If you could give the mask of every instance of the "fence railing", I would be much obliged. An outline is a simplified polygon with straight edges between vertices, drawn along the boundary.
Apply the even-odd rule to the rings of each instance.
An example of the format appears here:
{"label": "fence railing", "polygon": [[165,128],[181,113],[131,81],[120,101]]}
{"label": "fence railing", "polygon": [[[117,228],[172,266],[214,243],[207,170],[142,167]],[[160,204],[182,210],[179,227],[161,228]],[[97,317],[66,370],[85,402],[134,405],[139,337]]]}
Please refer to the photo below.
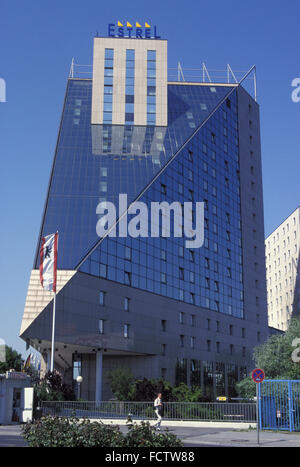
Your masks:
{"label": "fence railing", "polygon": [[300,380],[264,380],[259,386],[260,422],[260,428],[263,429],[269,430],[300,431]]}
{"label": "fence railing", "polygon": [[[44,401],[40,403],[42,415],[47,415],[67,417],[75,416],[79,418],[102,419],[126,419],[129,415],[134,420],[151,420],[156,418],[152,402],[131,402],[119,401],[97,402],[73,401]],[[164,405],[164,419],[169,420],[219,421],[230,422],[256,422],[256,403],[200,403],[178,402],[166,402]]]}

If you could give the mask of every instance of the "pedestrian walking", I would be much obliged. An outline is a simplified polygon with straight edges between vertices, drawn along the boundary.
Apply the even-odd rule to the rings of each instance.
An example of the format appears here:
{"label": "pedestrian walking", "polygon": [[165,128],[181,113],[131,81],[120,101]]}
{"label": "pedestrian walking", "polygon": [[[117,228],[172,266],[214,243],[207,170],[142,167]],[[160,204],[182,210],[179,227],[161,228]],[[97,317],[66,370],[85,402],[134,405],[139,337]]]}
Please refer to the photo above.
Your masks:
{"label": "pedestrian walking", "polygon": [[157,397],[154,402],[154,407],[155,413],[157,417],[157,421],[155,425],[154,426],[159,432],[163,415],[163,408],[162,395],[160,392],[157,396]]}

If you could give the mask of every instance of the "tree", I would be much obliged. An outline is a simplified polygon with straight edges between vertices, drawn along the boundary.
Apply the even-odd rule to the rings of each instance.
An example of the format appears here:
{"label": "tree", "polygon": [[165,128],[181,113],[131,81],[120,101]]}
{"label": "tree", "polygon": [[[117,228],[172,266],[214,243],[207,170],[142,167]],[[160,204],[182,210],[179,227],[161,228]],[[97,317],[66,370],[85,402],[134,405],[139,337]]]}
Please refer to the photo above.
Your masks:
{"label": "tree", "polygon": [[[253,353],[253,357],[255,362],[255,366],[264,370],[266,378],[271,379],[300,379],[300,343],[298,339],[300,338],[300,318],[298,317],[291,320],[288,330],[283,335],[273,335],[262,345],[255,347]],[[253,397],[255,394],[255,383],[251,381],[251,377],[247,377],[236,385],[237,390],[240,397],[249,398]]]}
{"label": "tree", "polygon": [[76,399],[73,389],[69,386],[63,383],[60,374],[56,372],[52,372],[48,371],[43,379],[34,386],[35,401],[70,401]]}
{"label": "tree", "polygon": [[122,400],[129,400],[129,394],[131,389],[131,385],[134,383],[134,378],[129,368],[118,368],[111,370],[108,375],[108,379],[110,384],[111,390],[116,398],[121,401]]}
{"label": "tree", "polygon": [[174,387],[172,392],[174,400],[180,402],[200,402],[202,399],[202,391],[201,387],[196,386],[190,387],[185,384],[186,383],[181,383],[176,387]]}
{"label": "tree", "polygon": [[293,358],[293,354],[296,348],[293,346],[294,340],[300,338],[300,318],[293,318],[286,333],[282,335],[272,336],[263,344],[255,348],[253,354],[256,366],[263,369],[267,378],[272,379],[300,379],[300,362],[294,361]]}
{"label": "tree", "polygon": [[137,380],[131,385],[131,389],[129,393],[129,400],[134,401],[152,402],[156,398],[158,393],[162,393],[163,399],[165,402],[169,401],[173,401],[173,388],[170,383],[162,380],[150,379],[145,378],[141,380]]}
{"label": "tree", "polygon": [[256,393],[256,385],[250,376],[248,376],[241,381],[236,384],[236,388],[239,396],[240,397],[246,400],[252,399],[255,397]]}
{"label": "tree", "polygon": [[6,373],[4,372],[11,370],[9,369],[13,369],[16,371],[21,371],[23,366],[24,360],[22,359],[22,355],[20,354],[15,350],[8,346],[5,346],[5,360],[4,362],[0,362],[0,373]]}

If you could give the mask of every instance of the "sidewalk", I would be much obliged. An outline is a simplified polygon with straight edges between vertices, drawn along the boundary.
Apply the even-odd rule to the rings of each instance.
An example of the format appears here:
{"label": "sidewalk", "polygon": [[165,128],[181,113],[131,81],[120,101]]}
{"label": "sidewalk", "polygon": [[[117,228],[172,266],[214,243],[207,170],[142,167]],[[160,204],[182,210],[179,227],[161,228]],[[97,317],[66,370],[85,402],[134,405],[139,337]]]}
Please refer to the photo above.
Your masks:
{"label": "sidewalk", "polygon": [[[300,433],[272,432],[260,431],[260,442],[258,446],[257,441],[257,434],[256,430],[242,430],[241,424],[239,424],[239,429],[230,428],[227,423],[220,424],[206,423],[199,424],[192,422],[188,427],[186,422],[178,422],[168,423],[168,421],[163,421],[162,428],[162,433],[167,429],[179,437],[183,442],[185,447],[197,448],[200,447],[300,447]],[[10,425],[8,426],[0,426],[0,447],[26,447],[26,443],[21,435],[21,425]],[[123,421],[120,425],[121,431],[124,432],[128,429]],[[102,422],[108,423],[107,419]],[[112,421],[117,424],[117,420]]]}
{"label": "sidewalk", "polygon": [[[179,437],[183,442],[185,447],[277,447],[300,447],[300,432],[288,433],[290,432],[283,432],[259,431],[259,445],[257,439],[256,423],[204,422],[172,421],[164,420],[161,427],[163,431],[167,429]],[[119,423],[122,431],[126,431],[124,420]],[[250,424],[252,429],[249,429]]]}
{"label": "sidewalk", "polygon": [[178,429],[173,432],[182,439],[185,447],[209,446],[230,447],[300,447],[300,434],[295,433],[277,432],[271,432],[261,431],[259,434],[259,445],[257,441],[257,434],[256,430],[245,431],[229,430],[224,430],[201,434],[199,433],[190,434],[186,433],[180,433]]}
{"label": "sidewalk", "polygon": [[26,447],[27,445],[26,441],[25,441],[21,435],[21,426],[19,425],[1,425],[0,428],[0,447]]}

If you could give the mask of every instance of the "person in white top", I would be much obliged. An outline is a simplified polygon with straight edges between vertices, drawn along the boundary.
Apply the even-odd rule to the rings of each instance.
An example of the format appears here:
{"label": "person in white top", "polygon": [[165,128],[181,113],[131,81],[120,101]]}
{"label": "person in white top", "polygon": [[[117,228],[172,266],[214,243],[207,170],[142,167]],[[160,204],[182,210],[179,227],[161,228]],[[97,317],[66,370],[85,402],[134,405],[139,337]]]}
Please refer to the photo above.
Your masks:
{"label": "person in white top", "polygon": [[157,417],[157,421],[155,425],[154,426],[159,432],[160,430],[160,428],[163,414],[163,410],[162,395],[160,392],[157,396],[157,397],[154,402],[154,405],[155,413]]}

